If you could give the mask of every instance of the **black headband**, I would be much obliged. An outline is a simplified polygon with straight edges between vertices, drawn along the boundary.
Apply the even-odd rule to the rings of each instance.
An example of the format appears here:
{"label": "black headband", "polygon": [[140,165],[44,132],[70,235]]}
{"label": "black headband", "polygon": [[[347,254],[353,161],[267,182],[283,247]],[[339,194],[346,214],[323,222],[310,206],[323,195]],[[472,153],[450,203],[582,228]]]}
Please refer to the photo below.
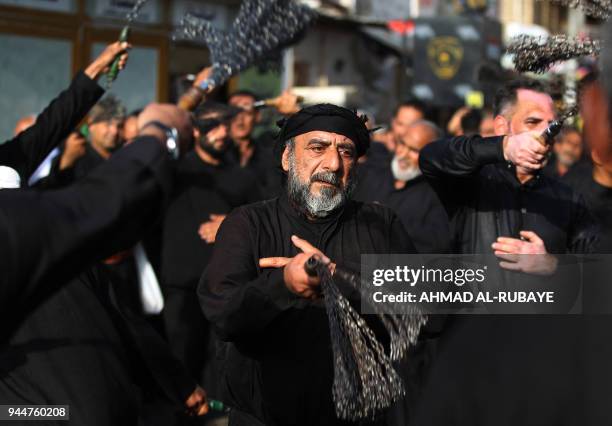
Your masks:
{"label": "black headband", "polygon": [[345,108],[330,104],[319,104],[304,108],[288,118],[281,120],[277,123],[281,129],[277,137],[276,150],[278,155],[281,155],[287,141],[299,135],[313,131],[323,131],[335,133],[345,136],[353,141],[355,145],[358,157],[364,154],[367,150],[370,144],[370,134],[365,124],[367,121],[367,116],[359,116],[355,112]]}

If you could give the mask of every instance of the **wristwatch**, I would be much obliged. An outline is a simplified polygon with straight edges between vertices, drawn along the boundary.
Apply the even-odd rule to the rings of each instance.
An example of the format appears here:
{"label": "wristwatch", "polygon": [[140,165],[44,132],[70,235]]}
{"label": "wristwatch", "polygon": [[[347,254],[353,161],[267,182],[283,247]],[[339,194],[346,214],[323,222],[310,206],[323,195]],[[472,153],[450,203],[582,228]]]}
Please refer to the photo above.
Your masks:
{"label": "wristwatch", "polygon": [[150,126],[154,126],[163,131],[166,135],[166,139],[165,143],[167,151],[172,159],[177,160],[180,154],[179,143],[179,137],[177,129],[172,127],[169,127],[157,120],[153,120],[146,123],[140,130],[142,130]]}

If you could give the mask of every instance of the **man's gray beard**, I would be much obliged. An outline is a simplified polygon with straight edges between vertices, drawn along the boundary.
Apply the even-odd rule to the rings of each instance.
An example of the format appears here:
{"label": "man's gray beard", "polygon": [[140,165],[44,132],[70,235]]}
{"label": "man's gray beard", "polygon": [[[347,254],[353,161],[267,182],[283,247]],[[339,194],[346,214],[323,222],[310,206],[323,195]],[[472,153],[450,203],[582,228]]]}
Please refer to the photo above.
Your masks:
{"label": "man's gray beard", "polygon": [[562,154],[557,154],[557,161],[564,166],[569,168],[573,166],[577,161],[578,160],[568,155]]}
{"label": "man's gray beard", "polygon": [[[332,172],[320,172],[312,175],[309,183],[304,183],[300,182],[296,169],[294,152],[292,150],[289,154],[289,165],[287,187],[289,199],[299,208],[310,217],[319,218],[323,218],[344,205],[348,200],[355,186],[355,180],[351,174],[344,190],[340,189],[338,185],[341,185],[339,176]],[[323,181],[338,186],[334,188],[322,185],[318,195],[313,194],[310,189],[312,184],[317,181]]]}
{"label": "man's gray beard", "polygon": [[402,169],[399,164],[399,160],[397,156],[395,156],[392,161],[391,167],[394,178],[397,180],[405,182],[411,181],[421,175],[421,171],[418,166],[412,166],[405,169]]}

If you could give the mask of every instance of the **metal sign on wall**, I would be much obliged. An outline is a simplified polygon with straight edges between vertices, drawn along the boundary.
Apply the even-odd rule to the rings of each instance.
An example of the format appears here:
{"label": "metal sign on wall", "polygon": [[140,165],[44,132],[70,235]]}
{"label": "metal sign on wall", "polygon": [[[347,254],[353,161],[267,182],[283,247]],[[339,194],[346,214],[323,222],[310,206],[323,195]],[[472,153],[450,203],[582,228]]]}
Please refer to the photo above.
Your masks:
{"label": "metal sign on wall", "polygon": [[487,36],[484,32],[484,27],[482,19],[473,19],[453,17],[447,18],[417,19],[414,34],[414,76],[412,91],[415,96],[431,105],[438,106],[456,106],[463,105],[468,94],[479,89],[477,78],[479,66],[487,59]]}

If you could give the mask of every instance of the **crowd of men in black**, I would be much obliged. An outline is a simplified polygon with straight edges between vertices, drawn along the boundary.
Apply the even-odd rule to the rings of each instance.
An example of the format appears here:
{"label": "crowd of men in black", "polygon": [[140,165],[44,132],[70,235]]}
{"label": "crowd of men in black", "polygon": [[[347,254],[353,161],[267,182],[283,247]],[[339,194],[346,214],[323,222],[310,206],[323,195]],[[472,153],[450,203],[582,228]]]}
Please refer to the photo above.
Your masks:
{"label": "crowd of men in black", "polygon": [[[224,424],[227,412],[209,413],[208,396],[229,405],[230,425],[319,425],[348,424],[335,417],[331,393],[333,370],[327,320],[318,289],[319,281],[304,272],[304,261],[314,253],[335,265],[359,271],[360,253],[489,253],[504,258],[516,254],[612,253],[612,171],[609,152],[611,126],[605,89],[596,77],[584,85],[584,131],[566,126],[552,147],[537,138],[556,115],[553,101],[542,83],[522,78],[501,86],[491,112],[462,111],[445,132],[427,118],[427,106],[415,101],[398,104],[387,132],[370,133],[366,121],[347,109],[329,105],[280,108],[279,115],[287,115],[278,137],[253,137],[259,117],[254,93],[242,91],[231,94],[226,104],[206,100],[191,114],[170,105],[154,104],[128,115],[118,99],[104,94],[96,79],[127,46],[115,42],[37,116],[0,147],[0,184],[5,188],[0,193],[1,276],[0,281],[0,404],[70,404],[71,425]],[[528,316],[462,317],[433,321],[400,369],[407,391],[406,398],[380,417],[362,424],[417,425],[608,424],[603,401],[610,396],[609,339],[612,322],[601,316],[574,317]],[[163,309],[143,277],[148,265],[163,294]]]}

